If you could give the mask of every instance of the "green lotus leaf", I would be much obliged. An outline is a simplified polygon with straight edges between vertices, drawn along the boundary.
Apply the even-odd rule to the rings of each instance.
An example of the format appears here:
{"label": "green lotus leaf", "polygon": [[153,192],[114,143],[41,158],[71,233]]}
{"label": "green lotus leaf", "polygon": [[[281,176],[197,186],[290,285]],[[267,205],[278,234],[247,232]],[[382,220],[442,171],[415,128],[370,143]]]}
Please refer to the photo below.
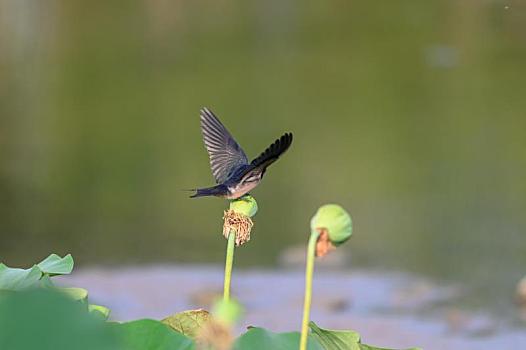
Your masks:
{"label": "green lotus leaf", "polygon": [[54,287],[54,283],[52,281],[51,277],[47,274],[43,274],[40,279],[39,284],[41,287],[46,288],[52,288]]}
{"label": "green lotus leaf", "polygon": [[164,323],[180,333],[194,339],[196,338],[203,325],[210,320],[210,315],[208,311],[201,309],[195,310],[190,310],[178,313],[167,317],[160,322]]}
{"label": "green lotus leaf", "polygon": [[34,288],[26,291],[11,293],[0,299],[0,349],[7,350],[128,350],[121,347],[110,326],[86,312],[83,306],[53,289]]}
{"label": "green lotus leaf", "polygon": [[[279,333],[275,333],[262,328],[252,327],[235,341],[233,349],[236,350],[267,350],[271,349],[276,350],[294,350],[299,348],[300,338],[301,334],[299,332]],[[312,350],[323,350],[323,347],[311,336],[309,336],[307,349]]]}
{"label": "green lotus leaf", "polygon": [[13,268],[8,267],[4,264],[0,264],[0,290],[15,291],[23,290],[37,285],[39,281],[42,276],[42,272],[38,266],[36,265],[29,269]]}
{"label": "green lotus leaf", "polygon": [[[312,332],[312,336],[319,342],[324,350],[392,350],[394,349],[380,348],[364,344],[361,343],[360,336],[357,332],[350,330],[335,330],[323,329],[318,327],[314,322],[310,321],[309,326]],[[418,348],[412,348],[406,350],[421,350]]]}
{"label": "green lotus leaf", "polygon": [[51,276],[58,275],[70,274],[74,266],[74,262],[70,253],[62,258],[56,254],[51,254],[45,259],[37,265],[41,269],[43,273],[48,274]]}
{"label": "green lotus leaf", "polygon": [[110,312],[111,312],[109,308],[100,305],[90,304],[88,306],[88,311],[92,314],[97,316],[103,319],[103,320],[107,320],[109,318]]}
{"label": "green lotus leaf", "polygon": [[[395,350],[397,349],[384,348],[376,347],[364,344],[359,344],[359,349],[362,350]],[[404,349],[407,350],[423,350],[420,348],[407,348],[409,349]]]}
{"label": "green lotus leaf", "polygon": [[83,302],[87,301],[88,296],[88,292],[86,289],[80,288],[74,288],[69,287],[65,288],[55,288],[59,291],[65,294],[74,300]]}
{"label": "green lotus leaf", "polygon": [[195,350],[195,345],[193,340],[182,334],[177,332],[167,325],[159,321],[147,319],[143,319],[130,322],[114,325],[116,332],[125,346],[125,350]]}
{"label": "green lotus leaf", "polygon": [[336,330],[330,330],[319,328],[312,320],[309,324],[309,328],[311,329],[313,337],[322,345],[325,350],[360,350],[359,344],[360,340],[360,335],[356,332],[352,331]]}

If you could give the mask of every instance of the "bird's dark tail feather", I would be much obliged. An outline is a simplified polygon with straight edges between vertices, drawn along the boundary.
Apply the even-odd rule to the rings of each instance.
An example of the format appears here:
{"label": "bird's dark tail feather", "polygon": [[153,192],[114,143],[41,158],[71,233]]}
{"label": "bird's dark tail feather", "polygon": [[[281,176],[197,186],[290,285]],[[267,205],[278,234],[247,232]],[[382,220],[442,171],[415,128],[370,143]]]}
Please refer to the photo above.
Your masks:
{"label": "bird's dark tail feather", "polygon": [[196,192],[192,195],[189,197],[192,198],[208,196],[219,196],[226,195],[226,191],[225,186],[221,185],[217,185],[217,186],[206,188],[201,188],[195,189]]}

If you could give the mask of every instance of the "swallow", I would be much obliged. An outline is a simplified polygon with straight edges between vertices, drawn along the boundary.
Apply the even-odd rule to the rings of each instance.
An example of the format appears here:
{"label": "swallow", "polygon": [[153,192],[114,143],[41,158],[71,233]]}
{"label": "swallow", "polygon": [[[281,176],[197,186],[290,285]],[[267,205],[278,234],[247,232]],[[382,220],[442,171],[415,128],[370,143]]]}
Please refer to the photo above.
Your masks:
{"label": "swallow", "polygon": [[292,133],[285,133],[256,158],[249,163],[245,153],[226,128],[214,114],[208,108],[203,108],[200,112],[201,129],[205,146],[209,156],[211,169],[217,185],[212,187],[195,189],[195,193],[190,198],[209,196],[215,196],[230,199],[236,199],[246,194],[259,185],[268,167],[278,159],[291,145],[293,138]]}

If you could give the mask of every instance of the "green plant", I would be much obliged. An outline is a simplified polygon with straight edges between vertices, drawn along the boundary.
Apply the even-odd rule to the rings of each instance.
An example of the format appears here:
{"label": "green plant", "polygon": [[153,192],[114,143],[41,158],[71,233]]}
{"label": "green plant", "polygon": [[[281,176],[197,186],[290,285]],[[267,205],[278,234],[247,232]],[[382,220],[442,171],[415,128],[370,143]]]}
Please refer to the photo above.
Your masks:
{"label": "green plant", "polygon": [[321,206],[311,220],[311,234],[309,240],[307,251],[307,258],[305,280],[305,291],[303,317],[301,332],[300,350],[305,350],[307,347],[307,337],[309,329],[310,311],[312,296],[312,281],[315,257],[320,257],[325,255],[336,246],[341,244],[350,238],[352,231],[352,221],[350,216],[343,208],[338,205],[332,204]]}
{"label": "green plant", "polygon": [[0,349],[11,350],[25,350],[29,349],[52,350],[125,350],[119,347],[119,342],[110,324],[94,314],[87,312],[84,304],[75,300],[55,289],[37,287],[20,290],[3,294],[0,300]]}
{"label": "green plant", "polygon": [[32,289],[39,287],[53,289],[68,296],[74,300],[78,301],[84,305],[88,311],[93,313],[105,319],[109,316],[110,310],[103,306],[88,303],[88,291],[82,288],[60,287],[55,286],[51,278],[55,276],[67,275],[72,272],[74,265],[74,261],[70,253],[62,258],[56,254],[51,254],[41,262],[27,269],[9,267],[0,262],[0,293],[4,294]]}
{"label": "green plant", "polygon": [[223,234],[228,241],[227,246],[225,264],[224,287],[223,297],[226,301],[230,299],[230,289],[235,247],[244,244],[250,240],[250,234],[253,223],[251,219],[257,212],[258,208],[256,200],[251,195],[247,195],[231,201],[229,210],[225,211],[224,216]]}
{"label": "green plant", "polygon": [[275,333],[260,327],[249,327],[248,331],[236,338],[233,334],[233,328],[243,311],[241,306],[230,297],[230,285],[235,247],[249,241],[252,224],[251,218],[257,211],[257,205],[253,197],[246,196],[230,203],[230,209],[225,211],[223,233],[228,238],[223,299],[216,302],[211,313],[203,309],[185,311],[166,317],[162,321],[145,319],[122,323],[106,322],[110,309],[88,303],[88,293],[85,289],[57,287],[52,280],[53,276],[71,274],[74,264],[71,254],[61,257],[54,254],[28,269],[12,268],[0,263],[0,349],[20,350],[37,348],[44,350],[82,350],[87,349],[110,350],[231,350],[303,349],[314,350],[382,350],[362,343],[359,334],[350,330],[329,330],[318,327],[309,317],[312,294],[312,279],[315,257],[324,255],[348,239],[352,233],[352,223],[349,215],[341,206],[327,205],[321,207],[311,221],[311,231],[307,255],[305,299],[302,332]]}
{"label": "green plant", "polygon": [[311,232],[307,249],[307,258],[305,278],[305,293],[300,345],[300,350],[307,350],[309,338],[313,337],[323,350],[379,350],[381,349],[369,345],[363,344],[358,333],[350,330],[328,330],[320,328],[313,322],[310,321],[310,310],[312,299],[312,282],[315,258],[324,256],[334,249],[348,240],[352,234],[352,219],[348,212],[340,206],[335,204],[327,204],[319,208],[311,220],[310,226]]}

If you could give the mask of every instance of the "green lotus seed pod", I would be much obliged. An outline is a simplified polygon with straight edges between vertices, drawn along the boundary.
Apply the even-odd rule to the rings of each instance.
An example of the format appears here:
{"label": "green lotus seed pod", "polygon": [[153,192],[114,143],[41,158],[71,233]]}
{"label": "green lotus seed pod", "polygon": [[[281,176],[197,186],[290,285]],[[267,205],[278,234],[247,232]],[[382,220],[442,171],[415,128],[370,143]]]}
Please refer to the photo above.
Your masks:
{"label": "green lotus seed pod", "polygon": [[240,319],[244,312],[243,308],[236,300],[231,299],[229,300],[218,300],[213,304],[211,313],[214,319],[223,323],[229,326],[234,325],[236,321]]}
{"label": "green lotus seed pod", "polygon": [[337,246],[349,239],[352,233],[352,221],[350,216],[347,211],[340,206],[335,204],[329,204],[321,206],[311,220],[311,232],[317,231],[319,229],[326,229],[330,240],[333,245]]}
{"label": "green lotus seed pod", "polygon": [[241,197],[230,202],[230,209],[237,213],[242,214],[246,216],[251,217],[255,215],[258,209],[257,203],[255,199],[250,195],[246,195]]}

